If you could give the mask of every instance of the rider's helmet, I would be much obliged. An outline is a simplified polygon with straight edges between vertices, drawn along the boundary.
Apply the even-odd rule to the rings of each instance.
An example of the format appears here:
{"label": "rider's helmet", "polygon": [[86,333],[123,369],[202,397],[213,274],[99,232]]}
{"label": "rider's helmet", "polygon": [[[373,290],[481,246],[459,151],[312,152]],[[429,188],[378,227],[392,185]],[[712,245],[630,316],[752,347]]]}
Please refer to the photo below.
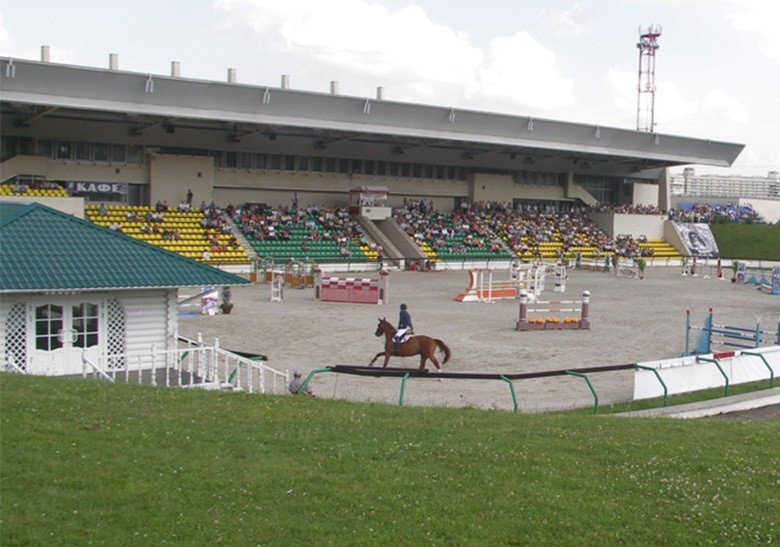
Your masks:
{"label": "rider's helmet", "polygon": [[404,303],[403,302],[400,306],[401,311],[402,310],[406,310],[407,309],[407,305]]}

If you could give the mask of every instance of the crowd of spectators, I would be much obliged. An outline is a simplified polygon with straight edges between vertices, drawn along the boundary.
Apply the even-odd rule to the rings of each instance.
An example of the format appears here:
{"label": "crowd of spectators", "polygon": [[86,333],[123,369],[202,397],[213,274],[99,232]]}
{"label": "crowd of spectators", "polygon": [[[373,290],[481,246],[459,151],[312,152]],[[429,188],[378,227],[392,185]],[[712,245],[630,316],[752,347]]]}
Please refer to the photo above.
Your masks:
{"label": "crowd of spectators", "polygon": [[677,207],[670,210],[668,216],[669,220],[680,222],[707,223],[719,222],[742,223],[750,223],[757,224],[765,222],[764,218],[749,205],[735,205],[731,204],[723,205],[715,205],[700,203],[696,204],[690,203],[679,203]]}
{"label": "crowd of spectators", "polygon": [[658,207],[653,205],[633,204],[622,204],[600,203],[597,205],[589,207],[589,211],[596,212],[602,212],[624,214],[636,214],[659,215],[664,214],[664,211]]}
{"label": "crowd of spectators", "polygon": [[539,254],[539,244],[561,242],[560,254],[568,253],[572,247],[595,247],[602,251],[612,251],[613,241],[600,229],[598,225],[588,218],[586,208],[579,206],[565,207],[559,211],[550,206],[541,206],[527,205],[515,211],[506,210],[489,219],[489,224],[506,242],[512,251],[522,254]]}
{"label": "crowd of spectators", "polygon": [[[302,250],[308,250],[310,244],[330,240],[336,244],[341,257],[347,258],[351,256],[350,243],[357,239],[366,241],[356,222],[345,207],[323,207],[312,205],[304,208],[280,206],[274,209],[263,204],[247,203],[240,207],[228,206],[231,218],[240,224],[243,234],[249,238],[258,241],[290,241],[293,229],[303,229],[305,233],[301,244]],[[378,247],[373,243],[373,250]]]}
{"label": "crowd of spectators", "polygon": [[[653,251],[639,246],[648,241],[645,236],[634,238],[629,235],[621,235],[614,240],[587,216],[591,208],[574,205],[558,210],[550,205],[526,205],[514,210],[509,204],[492,202],[477,202],[472,205],[464,204],[452,214],[443,214],[433,208],[429,201],[406,199],[402,207],[394,209],[394,217],[405,232],[418,244],[427,243],[437,254],[462,252],[468,247],[484,249],[486,253],[498,253],[510,251],[519,255],[541,257],[541,245],[547,243],[560,243],[556,253],[561,257],[581,247],[593,247],[595,256],[607,253],[614,253],[627,257],[652,256]],[[658,208],[641,206],[629,207],[601,208],[613,212],[628,212],[636,214],[663,214]]]}
{"label": "crowd of spectators", "polygon": [[400,226],[415,242],[419,246],[425,243],[436,253],[462,253],[469,249],[484,250],[485,253],[496,253],[505,252],[499,236],[491,231],[484,221],[490,211],[497,210],[490,206],[483,210],[478,207],[464,207],[450,214],[446,214],[434,209],[432,201],[405,199],[402,207],[393,209],[393,217]]}
{"label": "crowd of spectators", "polygon": [[467,247],[482,249],[487,253],[500,253],[509,251],[523,255],[540,255],[539,245],[543,243],[561,243],[561,253],[566,253],[573,247],[587,246],[596,247],[601,253],[614,251],[614,242],[588,217],[586,208],[577,206],[567,207],[558,212],[551,206],[526,205],[516,210],[506,203],[480,201],[470,206],[464,203],[457,212],[447,215],[435,210],[425,201],[405,200],[403,207],[394,210],[394,216],[405,232],[419,244],[425,241],[435,252],[460,252]]}
{"label": "crowd of spectators", "polygon": [[[469,250],[481,250],[484,254],[515,253],[527,256],[541,256],[540,244],[560,243],[558,253],[562,256],[582,247],[594,248],[593,256],[613,253],[630,258],[653,257],[653,250],[642,245],[648,238],[622,234],[613,239],[588,217],[588,212],[602,212],[655,215],[663,215],[663,211],[656,206],[602,204],[595,207],[572,205],[558,209],[552,206],[526,204],[514,210],[509,203],[482,201],[471,204],[465,203],[451,213],[444,213],[435,208],[432,200],[406,198],[401,207],[393,208],[393,216],[403,230],[418,246],[427,245],[438,254],[464,253]],[[349,242],[358,241],[377,251],[377,244],[367,240],[346,208],[309,206],[305,208],[279,206],[275,209],[259,204],[246,204],[240,207],[228,206],[228,215],[240,224],[245,235],[259,241],[290,240],[292,228],[305,229],[302,247],[305,251],[311,242],[334,241],[339,247],[341,256],[349,256]],[[749,206],[684,205],[668,212],[669,219],[696,222],[709,222],[719,216],[734,222],[761,222],[760,216]]]}
{"label": "crowd of spectators", "polygon": [[651,257],[655,254],[652,248],[644,248],[639,245],[647,242],[647,237],[643,235],[635,239],[634,237],[628,234],[621,234],[616,236],[614,251],[617,255],[628,258],[636,258]]}

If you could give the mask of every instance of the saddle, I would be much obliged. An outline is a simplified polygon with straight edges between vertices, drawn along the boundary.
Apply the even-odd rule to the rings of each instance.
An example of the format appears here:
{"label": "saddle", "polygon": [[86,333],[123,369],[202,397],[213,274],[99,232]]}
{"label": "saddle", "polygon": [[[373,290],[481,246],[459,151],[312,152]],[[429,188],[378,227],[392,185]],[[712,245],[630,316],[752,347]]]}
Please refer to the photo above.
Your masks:
{"label": "saddle", "polygon": [[409,341],[414,334],[413,330],[409,332],[405,333],[402,338],[398,340],[396,344],[394,344],[393,351],[393,355],[398,355],[398,350],[402,344],[403,344]]}

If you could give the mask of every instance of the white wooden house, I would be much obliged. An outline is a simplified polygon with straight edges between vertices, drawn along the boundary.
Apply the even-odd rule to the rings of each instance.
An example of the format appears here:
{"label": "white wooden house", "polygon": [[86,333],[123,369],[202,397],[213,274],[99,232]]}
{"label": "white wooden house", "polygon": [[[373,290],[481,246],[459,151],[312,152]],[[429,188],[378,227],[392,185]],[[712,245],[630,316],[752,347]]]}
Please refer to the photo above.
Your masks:
{"label": "white wooden house", "polygon": [[[170,382],[168,371],[158,378],[148,372],[156,367],[157,357],[162,357],[163,366],[178,370],[181,381],[181,364],[187,355],[191,361],[197,354],[198,365],[202,367],[206,348],[214,363],[219,348],[201,346],[182,351],[178,339],[178,289],[209,286],[233,286],[249,283],[241,277],[188,259],[37,203],[27,204],[0,203],[0,369],[39,375],[66,375],[86,373],[86,366],[107,378],[124,373],[126,380],[134,366],[137,379],[145,369],[147,380]],[[241,366],[241,357],[234,356],[234,371]],[[261,380],[248,385],[264,391]]]}

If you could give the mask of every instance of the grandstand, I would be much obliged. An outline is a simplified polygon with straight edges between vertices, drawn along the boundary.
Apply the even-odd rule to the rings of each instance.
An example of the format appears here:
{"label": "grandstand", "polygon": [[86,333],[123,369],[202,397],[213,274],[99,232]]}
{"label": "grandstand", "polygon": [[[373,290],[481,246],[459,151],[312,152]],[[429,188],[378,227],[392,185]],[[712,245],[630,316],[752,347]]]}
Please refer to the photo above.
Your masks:
{"label": "grandstand", "polygon": [[[197,261],[215,265],[248,264],[250,260],[246,252],[231,233],[221,233],[218,229],[204,227],[206,216],[200,210],[190,211],[166,210],[160,213],[155,207],[125,205],[103,206],[89,203],[85,208],[85,217],[95,224],[124,233],[129,236]],[[159,213],[159,221],[147,221],[146,218]]]}
{"label": "grandstand", "polygon": [[[2,134],[2,199],[46,199],[49,205],[77,198],[89,219],[152,244],[210,264],[247,268],[255,257],[332,263],[425,260],[449,263],[488,260],[551,258],[570,253],[593,255],[617,251],[617,236],[628,235],[638,243],[631,252],[650,252],[654,257],[673,256],[673,250],[664,244],[663,214],[637,214],[640,203],[664,212],[670,208],[669,168],[690,164],[730,166],[742,150],[743,145],[584,124],[389,101],[380,96],[370,98],[298,91],[283,80],[281,87],[241,85],[234,81],[214,82],[165,75],[120,71],[117,57],[108,69],[56,64],[43,57],[40,61],[0,58],[0,130]],[[299,207],[342,210],[355,186],[387,188],[387,220],[349,208],[355,224],[347,233],[320,238],[298,217],[273,235],[245,232],[243,220],[234,217],[235,234],[204,232],[199,216],[169,210],[150,234],[144,222],[127,220],[127,212],[147,213],[158,202],[178,203],[190,192],[194,203],[211,203],[224,210],[260,204],[269,215]],[[402,211],[407,200],[427,201],[427,216],[437,210],[448,235],[405,231],[391,211]],[[589,210],[585,216],[600,229],[567,225],[570,210],[607,204],[621,210]],[[529,233],[529,210],[548,210],[551,233]],[[103,202],[111,215],[98,217],[94,213]],[[460,221],[463,215],[471,215],[467,230]],[[320,222],[317,233],[330,231]]]}

